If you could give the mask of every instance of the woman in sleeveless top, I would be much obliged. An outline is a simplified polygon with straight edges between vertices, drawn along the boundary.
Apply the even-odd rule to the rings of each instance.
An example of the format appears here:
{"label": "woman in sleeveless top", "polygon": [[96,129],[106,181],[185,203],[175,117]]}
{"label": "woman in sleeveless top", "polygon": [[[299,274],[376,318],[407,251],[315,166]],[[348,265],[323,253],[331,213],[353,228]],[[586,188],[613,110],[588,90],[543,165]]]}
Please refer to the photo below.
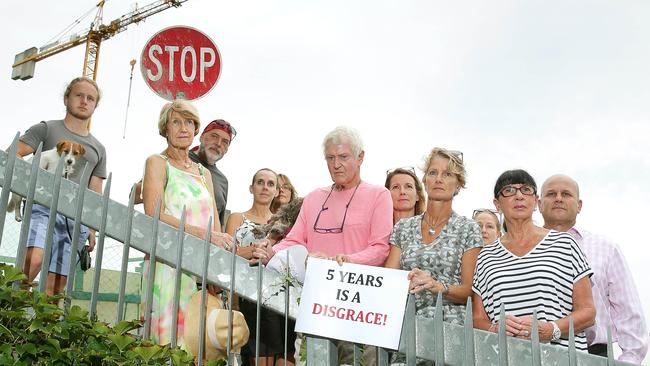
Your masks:
{"label": "woman in sleeveless top", "polygon": [[[271,205],[274,198],[279,194],[278,177],[271,169],[260,169],[255,173],[249,190],[253,196],[253,205],[247,212],[231,214],[226,225],[226,232],[234,236],[234,241],[238,248],[237,254],[250,260],[252,252],[251,244],[255,238],[251,230],[257,225],[266,224],[271,216]],[[274,364],[274,358],[284,354],[284,318],[262,307],[260,318],[260,346],[259,350],[260,360],[260,365],[269,366]],[[242,350],[242,356],[249,359],[248,364],[253,365],[255,352],[256,303],[241,299],[239,303],[240,310],[243,314],[251,331],[248,343]],[[289,358],[287,365],[292,365],[293,358]],[[288,343],[290,347],[294,344],[292,338]],[[287,352],[291,355],[294,351],[290,348]],[[289,335],[295,334],[291,328]],[[281,366],[284,362],[278,362]]]}
{"label": "woman in sleeveless top", "polygon": [[[212,243],[223,248],[229,248],[233,239],[228,235],[220,232],[220,224],[218,219],[211,177],[209,171],[189,159],[188,151],[194,137],[198,133],[200,124],[197,109],[187,101],[178,100],[167,104],[162,108],[158,125],[160,135],[166,138],[168,145],[163,154],[150,156],[146,162],[143,184],[143,198],[146,215],[153,215],[157,197],[162,197],[160,220],[168,224],[178,227],[184,207],[186,216],[185,232],[204,239],[209,218],[213,216],[212,235]],[[153,303],[151,318],[151,339],[158,344],[167,344],[171,342],[173,309],[174,280],[176,269],[161,263],[156,263],[154,274]],[[184,347],[184,316],[189,299],[196,290],[195,280],[190,276],[183,274],[181,280],[178,316],[177,345]],[[145,279],[142,284],[147,284],[146,278],[150,275],[150,264],[147,259],[145,266]]]}

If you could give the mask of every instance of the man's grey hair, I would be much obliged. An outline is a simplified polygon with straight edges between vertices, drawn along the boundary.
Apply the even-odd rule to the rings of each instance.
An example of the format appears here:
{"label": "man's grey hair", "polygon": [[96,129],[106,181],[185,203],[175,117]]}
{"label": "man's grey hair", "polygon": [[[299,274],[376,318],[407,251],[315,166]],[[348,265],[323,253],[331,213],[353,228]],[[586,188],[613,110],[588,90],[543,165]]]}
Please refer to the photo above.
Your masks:
{"label": "man's grey hair", "polygon": [[329,144],[339,145],[344,144],[348,144],[350,147],[355,157],[358,157],[363,151],[363,143],[359,134],[356,130],[349,127],[343,126],[338,126],[333,130],[326,135],[323,141],[322,148],[323,146],[323,152],[325,155],[326,146]]}

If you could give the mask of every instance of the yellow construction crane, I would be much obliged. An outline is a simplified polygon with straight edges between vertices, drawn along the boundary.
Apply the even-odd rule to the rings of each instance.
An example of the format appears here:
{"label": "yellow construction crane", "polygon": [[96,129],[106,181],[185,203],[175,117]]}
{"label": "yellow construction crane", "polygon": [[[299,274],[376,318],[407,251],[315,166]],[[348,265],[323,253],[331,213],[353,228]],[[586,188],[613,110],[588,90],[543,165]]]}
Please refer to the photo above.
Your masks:
{"label": "yellow construction crane", "polygon": [[159,0],[121,16],[108,24],[104,24],[102,19],[105,0],[101,0],[96,6],[97,12],[94,19],[89,28],[82,32],[71,36],[66,42],[56,41],[40,48],[32,47],[15,56],[15,61],[12,67],[12,80],[26,80],[33,77],[36,62],[82,44],[86,45],[83,69],[83,76],[96,80],[99,54],[101,42],[125,30],[128,25],[142,21],[148,17],[172,7],[179,7],[188,0]]}

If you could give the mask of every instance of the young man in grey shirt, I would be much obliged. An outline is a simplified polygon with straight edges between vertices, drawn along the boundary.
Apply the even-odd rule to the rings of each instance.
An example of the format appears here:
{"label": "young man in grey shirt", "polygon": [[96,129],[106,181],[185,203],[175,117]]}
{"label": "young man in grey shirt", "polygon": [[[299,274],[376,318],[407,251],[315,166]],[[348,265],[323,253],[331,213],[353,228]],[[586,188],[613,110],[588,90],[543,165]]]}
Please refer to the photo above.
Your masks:
{"label": "young man in grey shirt", "polygon": [[[63,100],[66,107],[66,114],[63,120],[55,120],[37,123],[29,128],[24,135],[20,137],[17,148],[17,154],[20,158],[33,153],[42,141],[44,151],[54,148],[62,139],[82,144],[85,148],[85,154],[77,159],[74,171],[67,178],[89,188],[98,193],[102,192],[103,181],[106,177],[106,156],[105,147],[89,132],[89,122],[100,99],[100,92],[96,83],[89,78],[77,77],[69,83],[65,91]],[[53,239],[52,252],[47,281],[46,294],[51,295],[62,293],[66,285],[71,253],[71,232],[74,222],[57,213]],[[43,206],[34,204],[27,243],[27,251],[24,269],[29,281],[33,281],[40,270],[43,258],[47,225],[50,210]],[[78,248],[82,247],[88,239],[88,250],[93,251],[95,244],[95,232],[82,225]],[[79,182],[86,162],[92,173],[88,182]],[[76,252],[73,261],[77,259]]]}

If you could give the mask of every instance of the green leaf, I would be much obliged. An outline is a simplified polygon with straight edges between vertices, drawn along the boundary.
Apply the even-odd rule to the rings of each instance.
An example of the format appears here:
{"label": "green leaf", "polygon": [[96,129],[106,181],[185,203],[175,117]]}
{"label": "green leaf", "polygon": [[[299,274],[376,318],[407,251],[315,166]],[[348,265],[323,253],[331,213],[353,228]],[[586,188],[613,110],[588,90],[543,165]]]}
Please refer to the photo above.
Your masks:
{"label": "green leaf", "polygon": [[144,363],[148,363],[150,359],[161,351],[163,349],[159,346],[157,345],[153,345],[149,347],[136,347],[132,350],[136,353],[146,362]]}
{"label": "green leaf", "polygon": [[16,345],[16,349],[17,353],[22,354],[20,355],[25,354],[36,355],[37,351],[38,351],[35,345],[31,343],[26,343],[28,344],[18,344]]}
{"label": "green leaf", "polygon": [[124,335],[108,335],[108,338],[117,346],[121,353],[122,352],[123,352],[125,348],[134,342],[135,342],[135,340],[132,336]]}
{"label": "green leaf", "polygon": [[138,320],[128,321],[122,320],[113,326],[113,330],[118,334],[122,335],[132,330],[139,329],[141,326]]}

